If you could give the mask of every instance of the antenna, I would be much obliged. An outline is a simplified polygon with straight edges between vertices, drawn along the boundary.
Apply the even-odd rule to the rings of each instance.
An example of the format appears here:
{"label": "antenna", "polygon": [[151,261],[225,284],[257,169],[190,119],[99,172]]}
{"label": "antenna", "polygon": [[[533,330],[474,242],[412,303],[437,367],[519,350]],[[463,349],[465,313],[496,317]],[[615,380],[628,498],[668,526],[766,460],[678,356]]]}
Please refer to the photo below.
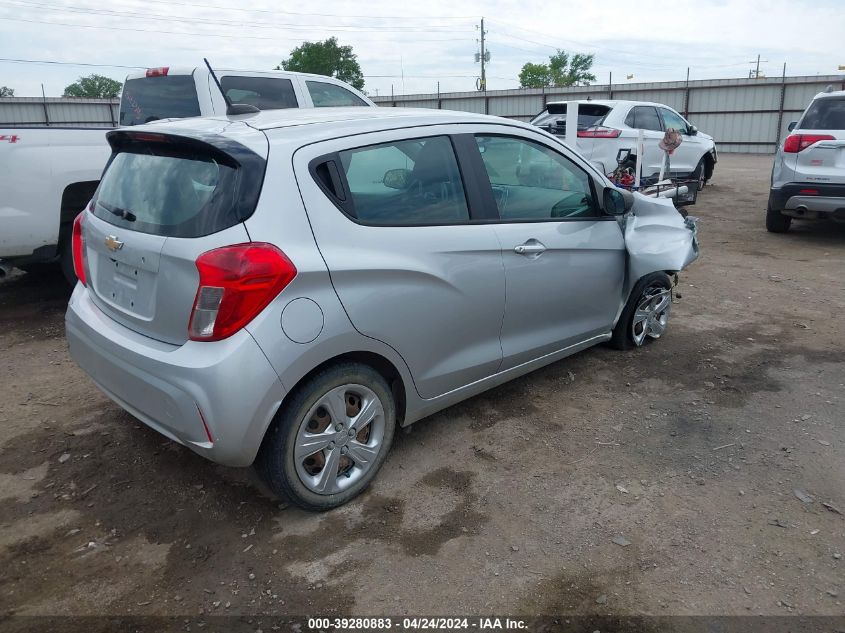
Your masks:
{"label": "antenna", "polygon": [[227,106],[226,114],[231,116],[236,115],[251,114],[261,112],[258,108],[249,104],[233,104],[230,99],[224,91],[213,69],[207,59],[208,58],[203,58],[204,63],[205,63]]}

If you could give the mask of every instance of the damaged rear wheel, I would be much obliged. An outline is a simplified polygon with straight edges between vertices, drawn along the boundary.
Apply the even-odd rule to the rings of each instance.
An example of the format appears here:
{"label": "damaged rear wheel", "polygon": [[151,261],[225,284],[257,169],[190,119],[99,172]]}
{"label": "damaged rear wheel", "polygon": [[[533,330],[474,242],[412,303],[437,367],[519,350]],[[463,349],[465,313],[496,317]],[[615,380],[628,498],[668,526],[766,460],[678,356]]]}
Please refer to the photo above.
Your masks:
{"label": "damaged rear wheel", "polygon": [[635,286],[613,331],[610,345],[616,349],[625,350],[641,346],[649,339],[657,339],[665,332],[672,304],[671,283],[670,277],[661,271],[644,276]]}

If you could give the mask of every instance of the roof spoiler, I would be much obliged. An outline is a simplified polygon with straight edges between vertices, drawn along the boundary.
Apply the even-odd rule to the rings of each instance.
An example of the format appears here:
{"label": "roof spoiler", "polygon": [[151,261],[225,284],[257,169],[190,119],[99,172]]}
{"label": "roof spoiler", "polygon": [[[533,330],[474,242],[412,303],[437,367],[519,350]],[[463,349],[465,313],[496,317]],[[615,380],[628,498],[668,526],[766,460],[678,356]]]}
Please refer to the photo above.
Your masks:
{"label": "roof spoiler", "polygon": [[207,59],[208,58],[203,58],[204,63],[205,63],[227,106],[226,114],[230,116],[248,114],[252,114],[260,112],[258,108],[249,104],[233,104],[232,102],[224,91],[215,73]]}

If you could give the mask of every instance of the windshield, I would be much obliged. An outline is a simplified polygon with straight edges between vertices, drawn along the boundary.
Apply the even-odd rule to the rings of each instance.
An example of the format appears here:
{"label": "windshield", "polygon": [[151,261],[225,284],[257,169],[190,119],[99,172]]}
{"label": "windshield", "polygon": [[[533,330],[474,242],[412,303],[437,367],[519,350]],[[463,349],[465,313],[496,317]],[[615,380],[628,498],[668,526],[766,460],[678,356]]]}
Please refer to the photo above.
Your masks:
{"label": "windshield", "polygon": [[120,106],[120,126],[132,126],[167,118],[182,118],[200,116],[200,111],[193,75],[167,75],[129,79],[124,86]]}

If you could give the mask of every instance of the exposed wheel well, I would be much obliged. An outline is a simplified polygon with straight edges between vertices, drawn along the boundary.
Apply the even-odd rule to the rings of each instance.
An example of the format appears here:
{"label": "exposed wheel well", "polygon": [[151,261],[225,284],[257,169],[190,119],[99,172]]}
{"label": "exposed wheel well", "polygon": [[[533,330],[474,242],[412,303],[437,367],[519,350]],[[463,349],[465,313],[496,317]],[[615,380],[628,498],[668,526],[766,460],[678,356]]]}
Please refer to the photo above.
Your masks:
{"label": "exposed wheel well", "polygon": [[279,408],[281,410],[290,400],[292,395],[313,376],[330,366],[340,363],[353,362],[370,366],[383,376],[390,386],[395,400],[397,423],[401,424],[404,419],[406,410],[405,385],[401,375],[392,362],[378,354],[370,352],[349,352],[332,358],[318,365],[305,375],[288,391]]}
{"label": "exposed wheel well", "polygon": [[706,180],[712,178],[715,166],[715,162],[712,154],[708,152],[704,155],[705,171],[704,175]]}
{"label": "exposed wheel well", "polygon": [[83,210],[85,206],[93,196],[100,181],[84,181],[70,184],[64,190],[62,195],[60,215],[60,224],[65,225],[71,223],[79,212]]}

